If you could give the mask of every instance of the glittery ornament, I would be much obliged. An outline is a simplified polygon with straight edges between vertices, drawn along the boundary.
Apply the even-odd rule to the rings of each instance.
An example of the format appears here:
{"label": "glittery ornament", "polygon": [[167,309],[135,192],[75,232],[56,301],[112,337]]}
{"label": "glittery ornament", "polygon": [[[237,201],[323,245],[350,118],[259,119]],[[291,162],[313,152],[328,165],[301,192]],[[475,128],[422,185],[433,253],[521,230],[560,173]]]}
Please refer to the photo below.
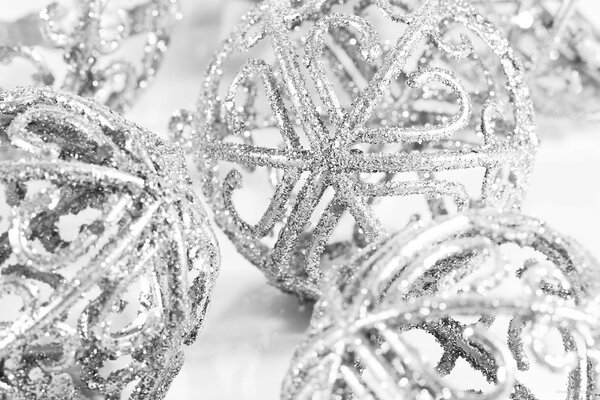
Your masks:
{"label": "glittery ornament", "polygon": [[0,325],[0,398],[58,400],[81,399],[161,399],[183,362],[182,345],[193,341],[202,322],[219,263],[218,248],[206,216],[191,187],[181,152],[94,101],[63,92],[40,88],[0,92],[0,307],[2,314]]}
{"label": "glittery ornament", "polygon": [[[319,283],[324,265],[386,236],[389,232],[403,227],[395,225],[405,213],[404,226],[414,214],[422,218],[484,205],[506,210],[520,207],[536,145],[531,103],[521,67],[503,36],[471,7],[459,1],[427,0],[415,9],[387,1],[299,1],[267,0],[248,13],[220,48],[209,66],[196,112],[176,114],[172,126],[177,141],[194,153],[204,179],[203,189],[217,221],[242,254],[264,272],[272,284],[306,298],[319,298]],[[264,211],[249,206],[248,196],[260,197],[266,203]],[[226,79],[227,73],[242,65],[232,80]],[[272,184],[260,186],[261,179]]]}
{"label": "glittery ornament", "polygon": [[350,267],[356,273],[351,280],[332,280],[316,308],[308,339],[298,350],[283,386],[283,399],[571,399],[585,400],[594,397],[598,375],[600,298],[600,266],[579,245],[534,219],[516,214],[500,214],[479,210],[452,217],[443,217],[428,226],[418,224],[358,255]]}
{"label": "glittery ornament", "polygon": [[524,62],[536,108],[541,112],[555,116],[584,117],[596,119],[600,117],[600,33],[595,25],[577,6],[578,0],[471,0],[486,13],[494,21],[505,30],[511,43],[519,53]]}
{"label": "glittery ornament", "polygon": [[[50,4],[37,14],[27,15],[13,22],[0,25],[0,62],[9,63],[16,60],[25,60],[34,67],[33,82],[40,85],[51,85],[87,97],[93,97],[114,109],[121,110],[129,106],[156,75],[168,46],[170,33],[180,14],[177,0],[146,0],[142,1],[120,0],[62,0]],[[50,63],[51,56],[57,53],[62,57],[62,62]]]}

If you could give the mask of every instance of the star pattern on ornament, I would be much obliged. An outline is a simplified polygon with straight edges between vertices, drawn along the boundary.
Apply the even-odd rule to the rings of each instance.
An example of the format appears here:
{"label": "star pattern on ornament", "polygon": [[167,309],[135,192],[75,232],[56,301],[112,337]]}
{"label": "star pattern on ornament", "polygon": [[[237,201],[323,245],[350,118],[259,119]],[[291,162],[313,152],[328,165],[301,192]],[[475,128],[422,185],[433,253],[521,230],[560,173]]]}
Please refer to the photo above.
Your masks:
{"label": "star pattern on ornament", "polygon": [[[508,44],[493,27],[462,2],[426,1],[421,7],[409,13],[385,1],[360,3],[363,8],[351,15],[320,10],[324,2],[307,2],[297,9],[290,9],[284,1],[273,0],[259,6],[244,17],[242,23],[227,40],[209,68],[194,124],[193,148],[204,177],[204,191],[216,214],[216,220],[244,255],[265,272],[274,285],[309,298],[318,297],[323,255],[338,252],[341,247],[328,242],[341,218],[348,212],[356,222],[351,247],[380,240],[389,234],[373,208],[378,198],[422,195],[428,199],[433,216],[443,212],[437,199],[450,197],[458,211],[466,210],[473,202],[462,183],[436,178],[436,172],[481,167],[485,169],[480,201],[485,205],[510,208],[519,206],[537,141],[532,120],[532,109],[519,64],[513,57]],[[491,88],[480,110],[479,128],[473,126],[473,100],[463,81],[447,68],[423,66],[407,74],[405,88],[426,92],[440,86],[436,93],[457,108],[455,114],[433,115],[425,113],[426,122],[393,126],[371,123],[395,79],[404,74],[409,62],[423,41],[430,41],[446,58],[459,60],[471,57],[474,51],[472,44],[464,34],[458,43],[448,42],[440,28],[449,19],[461,24],[484,41],[500,61],[510,104],[504,104]],[[233,168],[221,179],[218,174],[219,165],[226,161],[249,171],[265,166],[272,172],[275,188],[266,210],[255,224],[249,224],[238,214],[233,199],[235,192],[244,188],[241,170]],[[340,79],[353,92],[351,107],[342,106],[338,89],[331,80],[329,70],[347,77],[351,68],[339,60],[331,61],[332,49],[325,41],[329,32],[344,46],[348,38],[355,56],[352,61],[366,71],[364,88],[357,90],[352,79]],[[248,51],[267,38],[274,57],[273,64],[259,58],[250,58],[241,68],[222,100],[217,93],[227,58],[237,49]],[[407,27],[394,44],[384,50],[374,25],[360,13],[370,7],[375,7],[387,16],[390,24],[401,23]],[[276,147],[259,146],[254,142],[265,128],[277,129],[282,142]],[[293,27],[308,19],[315,21],[299,45],[289,37]],[[499,133],[499,121],[506,107],[514,113],[515,125]],[[481,143],[475,144],[455,138],[457,132],[481,130]],[[264,90],[270,112],[266,117],[257,108],[259,87]],[[317,221],[312,223],[313,214],[328,192],[333,192]],[[179,139],[186,122],[180,118],[173,123]],[[261,241],[270,235],[276,236],[275,244],[270,248]],[[417,179],[393,179],[405,173],[416,173]],[[384,174],[384,178],[369,181],[363,177],[368,174]],[[241,106],[237,101],[241,92],[246,96]],[[384,149],[388,145],[401,146],[393,150]],[[405,103],[418,100],[404,96]]]}

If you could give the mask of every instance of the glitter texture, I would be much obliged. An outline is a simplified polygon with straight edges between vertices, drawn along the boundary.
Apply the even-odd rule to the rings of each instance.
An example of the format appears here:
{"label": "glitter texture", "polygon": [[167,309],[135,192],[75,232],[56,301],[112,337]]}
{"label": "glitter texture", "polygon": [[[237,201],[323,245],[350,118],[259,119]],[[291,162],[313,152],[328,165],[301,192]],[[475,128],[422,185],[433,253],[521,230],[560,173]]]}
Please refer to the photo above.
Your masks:
{"label": "glitter texture", "polygon": [[[9,27],[0,50],[0,61],[6,63],[16,59],[27,60],[35,69],[34,82],[39,85],[53,85],[83,96],[92,97],[116,110],[121,111],[131,105],[140,91],[147,87],[158,71],[168,46],[171,31],[180,14],[177,0],[149,0],[126,7],[122,0],[78,0],[71,5],[54,2],[42,10],[38,16],[26,16]],[[64,70],[55,71],[45,59],[42,50],[50,48],[63,54]],[[145,39],[139,60],[135,60],[136,49],[130,44],[138,42],[134,40],[144,35]]]}
{"label": "glitter texture", "polygon": [[[355,271],[354,278],[338,280],[332,275],[316,308],[307,340],[298,350],[283,386],[282,399],[524,399],[559,398],[585,400],[594,396],[598,372],[598,339],[600,279],[600,266],[572,240],[555,232],[537,220],[516,214],[504,214],[479,210],[452,217],[441,217],[430,225],[417,224],[356,256],[354,263],[347,267]],[[562,385],[552,397],[537,395],[542,388],[526,384],[527,372],[539,375],[543,369],[556,373]],[[429,362],[422,341],[411,340],[409,334],[416,331],[427,334],[440,345],[439,362]],[[452,381],[451,374],[460,363],[480,373]],[[477,380],[477,374],[487,386],[483,391],[472,386]]]}
{"label": "glitter texture", "polygon": [[[427,0],[413,10],[402,2],[378,1],[299,1],[268,0],[247,13],[213,58],[207,73],[196,113],[178,113],[173,120],[172,131],[182,146],[195,153],[197,164],[204,176],[203,190],[218,223],[240,252],[265,273],[271,284],[305,298],[318,298],[323,266],[387,236],[389,213],[378,212],[378,205],[385,199],[417,198],[421,207],[397,205],[390,213],[402,212],[424,218],[484,205],[502,209],[518,209],[524,194],[537,142],[532,119],[532,106],[520,64],[502,35],[469,5],[459,1]],[[246,195],[260,190],[244,176],[265,172],[273,187],[265,211],[251,222],[240,214],[236,205],[244,201]],[[465,171],[478,180],[473,192],[453,173]],[[227,87],[224,83],[226,74],[237,69],[237,74]],[[276,139],[265,145],[268,135]],[[476,169],[484,171],[477,178]]]}
{"label": "glitter texture", "polygon": [[193,341],[202,323],[219,264],[218,248],[206,216],[192,189],[181,151],[134,125],[102,105],[69,93],[40,88],[24,89],[0,93],[0,245],[0,306],[3,312],[0,327],[0,399],[64,400],[85,398],[102,399],[161,399],[183,362],[182,345]]}
{"label": "glitter texture", "polygon": [[541,112],[554,116],[585,117],[592,119],[600,119],[600,33],[594,23],[584,13],[577,9],[578,0],[471,0],[495,22],[504,29],[512,45],[519,53],[525,65],[536,108]]}

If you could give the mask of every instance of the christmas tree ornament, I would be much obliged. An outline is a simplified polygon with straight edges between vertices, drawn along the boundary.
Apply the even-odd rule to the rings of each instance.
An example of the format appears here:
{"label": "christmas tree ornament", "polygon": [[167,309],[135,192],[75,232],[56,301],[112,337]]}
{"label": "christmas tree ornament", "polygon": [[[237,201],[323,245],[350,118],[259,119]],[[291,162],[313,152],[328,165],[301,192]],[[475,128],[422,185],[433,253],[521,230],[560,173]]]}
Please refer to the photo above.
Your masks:
{"label": "christmas tree ornament", "polygon": [[349,268],[355,272],[351,280],[331,278],[316,309],[306,342],[299,347],[283,385],[282,399],[543,399],[588,399],[594,397],[599,369],[599,360],[600,266],[576,243],[535,219],[516,214],[474,210],[461,215],[441,217],[430,225],[417,224],[358,254]]}
{"label": "christmas tree ornament", "polygon": [[181,17],[177,0],[147,0],[141,1],[119,0],[64,0],[51,3],[41,10],[0,25],[0,62],[14,64],[16,68],[23,68],[23,60],[35,70],[32,76],[34,84],[57,87],[87,97],[92,97],[116,110],[121,111],[133,103],[137,96],[155,76],[162,62],[169,43],[169,38],[176,21]]}
{"label": "christmas tree ornament", "polygon": [[[504,37],[489,22],[462,1],[427,0],[412,8],[399,1],[305,1],[267,0],[248,13],[219,48],[209,66],[196,112],[180,112],[171,121],[175,139],[194,154],[203,178],[203,190],[218,223],[245,257],[261,269],[273,285],[307,299],[319,298],[322,270],[335,259],[342,258],[406,225],[414,215],[423,218],[483,206],[512,209],[520,207],[537,143],[532,116],[532,107],[521,66]],[[260,198],[265,208],[259,210],[249,198]]]}
{"label": "christmas tree ornament", "polygon": [[161,399],[183,362],[182,345],[193,341],[202,322],[219,264],[218,248],[206,216],[192,189],[181,151],[92,100],[45,87],[0,92],[0,310],[0,398],[61,400],[80,399]]}
{"label": "christmas tree ornament", "polygon": [[555,116],[584,117],[592,119],[600,118],[600,32],[593,21],[578,6],[579,0],[473,0],[495,22],[505,30],[512,45],[519,53],[524,62],[536,108],[541,112]]}

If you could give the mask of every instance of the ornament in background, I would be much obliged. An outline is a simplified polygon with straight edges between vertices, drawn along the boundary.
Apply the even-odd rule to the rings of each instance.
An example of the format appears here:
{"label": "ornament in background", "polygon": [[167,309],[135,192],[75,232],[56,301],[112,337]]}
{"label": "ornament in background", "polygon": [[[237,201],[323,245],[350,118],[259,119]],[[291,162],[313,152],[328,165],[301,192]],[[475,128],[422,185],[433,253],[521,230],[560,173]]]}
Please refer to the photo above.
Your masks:
{"label": "ornament in background", "polygon": [[[184,112],[175,115],[171,126],[177,141],[194,154],[203,176],[203,190],[219,225],[246,258],[261,269],[272,284],[305,298],[319,298],[323,266],[336,258],[344,257],[402,227],[415,215],[423,218],[485,205],[508,210],[521,206],[537,142],[532,119],[532,106],[521,67],[504,37],[471,7],[460,1],[427,0],[414,9],[387,1],[349,1],[343,2],[267,0],[248,13],[216,53],[206,75],[196,113]],[[260,211],[248,196],[260,197],[266,206]]]}
{"label": "ornament in background", "polygon": [[470,0],[487,13],[486,15],[505,30],[511,43],[523,60],[527,71],[533,98],[537,109],[541,112],[555,116],[584,117],[595,119],[600,118],[600,32],[593,20],[577,7],[579,0]]}
{"label": "ornament in background", "polygon": [[[180,16],[177,0],[148,0],[135,2],[120,0],[86,0],[82,1],[64,0],[51,3],[38,14],[27,15],[13,22],[4,22],[0,27],[0,62],[9,63],[23,58],[34,67],[35,73],[32,77],[35,84],[57,87],[87,97],[92,97],[116,110],[121,111],[132,104],[141,90],[147,87],[158,71],[168,46],[171,31]],[[51,63],[49,59],[57,52],[63,59],[58,63]]]}
{"label": "ornament in background", "polygon": [[40,88],[0,92],[0,307],[2,314],[0,325],[0,394],[11,399],[161,399],[183,362],[182,345],[192,342],[202,322],[219,264],[218,248],[207,218],[192,189],[181,151],[127,121],[102,105],[69,93]]}
{"label": "ornament in background", "polygon": [[[516,214],[501,214],[479,210],[452,217],[443,217],[428,226],[417,224],[357,256],[352,280],[332,280],[316,308],[307,341],[298,349],[283,386],[283,399],[400,399],[534,399],[559,398],[584,400],[594,396],[599,369],[598,327],[599,323],[600,266],[577,244],[534,219]],[[433,356],[438,363],[426,361]]]}

